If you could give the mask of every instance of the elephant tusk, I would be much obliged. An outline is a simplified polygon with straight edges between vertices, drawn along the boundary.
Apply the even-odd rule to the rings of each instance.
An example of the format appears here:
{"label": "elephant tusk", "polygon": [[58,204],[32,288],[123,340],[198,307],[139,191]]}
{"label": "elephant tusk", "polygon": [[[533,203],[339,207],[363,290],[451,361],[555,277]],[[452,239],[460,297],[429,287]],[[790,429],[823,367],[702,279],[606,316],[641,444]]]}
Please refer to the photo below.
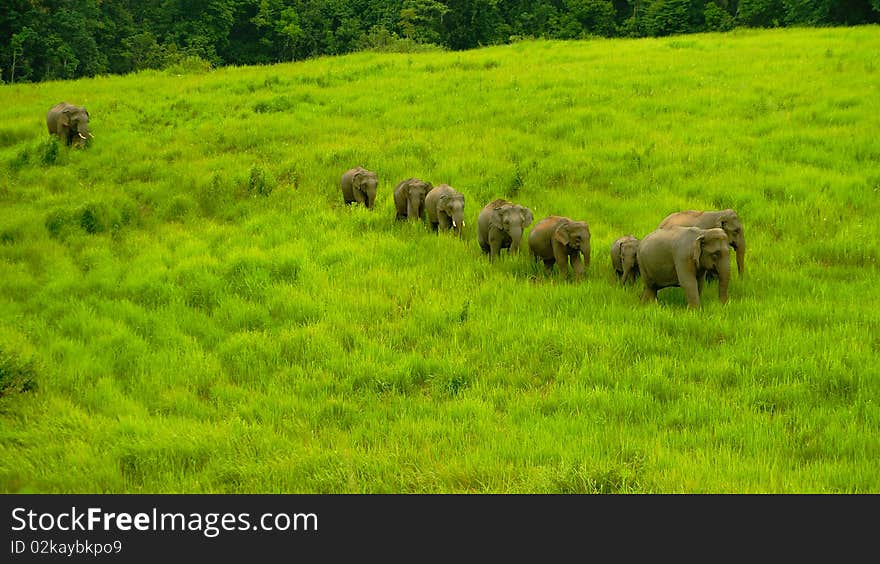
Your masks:
{"label": "elephant tusk", "polygon": [[457,227],[457,223],[453,220],[452,225],[454,226],[452,227]]}
{"label": "elephant tusk", "polygon": [[84,140],[87,140],[87,137],[86,137],[80,133],[78,133],[79,137]]}

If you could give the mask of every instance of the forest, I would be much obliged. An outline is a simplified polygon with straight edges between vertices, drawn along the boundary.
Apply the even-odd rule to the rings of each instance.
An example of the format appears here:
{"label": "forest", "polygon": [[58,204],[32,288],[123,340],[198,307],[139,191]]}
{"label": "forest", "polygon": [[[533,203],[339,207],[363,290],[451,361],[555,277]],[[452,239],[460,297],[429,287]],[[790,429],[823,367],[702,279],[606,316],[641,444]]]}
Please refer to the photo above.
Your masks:
{"label": "forest", "polygon": [[5,83],[36,82],[186,66],[204,68],[232,65],[269,64],[370,49],[384,51],[459,50],[514,42],[524,39],[582,39],[594,37],[650,37],[710,31],[727,31],[739,27],[837,26],[880,23],[880,0],[446,0],[41,0],[4,0],[0,16],[0,80]]}

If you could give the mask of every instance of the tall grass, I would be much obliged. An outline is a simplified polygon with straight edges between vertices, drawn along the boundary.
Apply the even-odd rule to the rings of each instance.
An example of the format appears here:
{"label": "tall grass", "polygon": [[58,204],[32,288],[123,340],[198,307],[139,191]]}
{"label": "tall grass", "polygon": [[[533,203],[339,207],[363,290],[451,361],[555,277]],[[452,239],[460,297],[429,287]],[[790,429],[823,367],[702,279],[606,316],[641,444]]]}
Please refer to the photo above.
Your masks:
{"label": "tall grass", "polygon": [[[19,492],[879,492],[876,461],[880,456],[878,243],[880,224],[879,31],[876,26],[840,29],[751,31],[660,39],[524,43],[460,53],[360,54],[266,67],[228,68],[191,76],[149,71],[130,76],[0,87],[0,490]],[[732,278],[729,304],[722,306],[712,283],[704,291],[702,311],[688,311],[680,289],[661,290],[659,304],[642,305],[637,287],[618,288],[607,252],[612,241],[627,232],[642,237],[672,210],[735,208],[743,219],[749,247],[745,276]],[[490,263],[476,243],[476,215],[484,204],[500,196],[529,206],[537,219],[556,213],[590,223],[593,264],[581,284],[545,273],[525,253]],[[422,223],[395,222],[391,190],[399,180],[413,176],[452,185],[467,197],[465,237],[431,233]],[[50,141],[43,120],[48,108],[62,100],[87,106],[95,139],[86,150],[69,150]],[[340,173],[357,164],[378,171],[381,182],[376,210],[343,206],[338,184]]]}

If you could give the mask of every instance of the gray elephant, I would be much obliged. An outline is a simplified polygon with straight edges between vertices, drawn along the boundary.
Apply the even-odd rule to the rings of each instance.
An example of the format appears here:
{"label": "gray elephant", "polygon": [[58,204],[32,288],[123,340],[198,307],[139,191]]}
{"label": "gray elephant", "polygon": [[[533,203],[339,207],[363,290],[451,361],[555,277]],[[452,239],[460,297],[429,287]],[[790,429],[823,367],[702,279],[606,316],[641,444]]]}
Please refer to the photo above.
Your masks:
{"label": "gray elephant", "polygon": [[88,128],[89,114],[85,107],[77,106],[65,102],[61,102],[50,109],[46,117],[47,128],[50,135],[55,135],[67,146],[84,147],[89,139],[93,137]]}
{"label": "gray elephant", "polygon": [[396,220],[409,219],[421,219],[424,215],[426,196],[433,187],[431,183],[415,178],[410,178],[400,182],[396,187],[393,193],[393,197],[396,209]]}
{"label": "gray elephant", "polygon": [[643,301],[655,301],[658,290],[668,287],[680,286],[683,290],[690,308],[699,308],[705,273],[712,272],[719,278],[719,298],[722,303],[727,303],[730,274],[729,239],[722,228],[703,229],[695,227],[673,226],[653,231],[641,240],[637,254],[637,259],[644,284]]}
{"label": "gray elephant", "polygon": [[374,208],[376,196],[378,181],[377,173],[359,166],[346,171],[341,178],[341,188],[345,204],[348,205],[355,203],[363,204],[366,208],[370,209]]}
{"label": "gray elephant", "polygon": [[508,248],[510,254],[518,254],[523,232],[533,221],[533,214],[529,208],[501,199],[496,199],[485,206],[479,214],[477,223],[478,231],[478,242],[483,252],[488,254],[490,259],[497,258],[502,248]]}
{"label": "gray elephant", "polygon": [[627,282],[634,282],[639,275],[639,267],[637,259],[637,254],[640,243],[639,239],[630,234],[621,237],[614,241],[610,249],[612,265],[616,273],[621,286],[625,286]]}
{"label": "gray elephant", "polygon": [[447,184],[440,184],[432,189],[427,195],[425,201],[427,219],[433,231],[453,229],[458,237],[461,237],[464,224],[464,214],[465,198],[462,194]]}
{"label": "gray elephant", "polygon": [[548,216],[537,223],[532,229],[528,237],[528,242],[531,253],[537,260],[543,260],[544,264],[549,272],[556,263],[559,267],[561,272],[568,274],[569,263],[576,279],[581,279],[585,269],[589,267],[590,261],[590,231],[587,223],[560,216]]}
{"label": "gray elephant", "polygon": [[730,244],[736,252],[737,269],[740,276],[744,274],[744,259],[746,248],[743,226],[737,214],[732,208],[718,211],[703,211],[691,210],[674,213],[669,215],[660,223],[659,228],[666,228],[672,226],[689,226],[698,227],[703,229],[720,228],[724,230],[728,237]]}

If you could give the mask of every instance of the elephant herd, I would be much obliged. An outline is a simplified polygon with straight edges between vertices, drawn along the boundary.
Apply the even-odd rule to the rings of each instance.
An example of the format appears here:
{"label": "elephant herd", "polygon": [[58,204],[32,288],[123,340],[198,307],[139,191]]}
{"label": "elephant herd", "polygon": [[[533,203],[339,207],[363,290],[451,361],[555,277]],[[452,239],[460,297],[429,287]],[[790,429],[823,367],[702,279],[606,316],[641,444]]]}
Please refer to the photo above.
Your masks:
{"label": "elephant herd", "polygon": [[[658,290],[669,287],[681,287],[690,308],[700,308],[700,297],[705,281],[718,278],[720,302],[727,303],[730,274],[729,246],[735,250],[739,276],[744,273],[745,241],[742,223],[734,209],[716,211],[684,211],[671,214],[662,220],[656,230],[639,239],[629,234],[616,239],[610,247],[611,262],[621,287],[641,276],[644,284],[642,301],[656,301]],[[529,250],[535,261],[542,261],[548,273],[556,264],[567,276],[570,269],[576,280],[581,279],[590,264],[590,231],[587,222],[556,215],[543,218],[532,227],[527,239]],[[409,178],[398,183],[393,192],[397,220],[426,220],[434,231],[451,230],[460,237],[464,223],[464,196],[447,184],[434,185],[418,178]],[[512,254],[518,253],[524,232],[535,220],[530,208],[502,199],[497,199],[483,206],[477,218],[477,237],[480,248],[491,260],[497,257],[503,248]],[[344,204],[361,204],[371,210],[375,205],[378,182],[378,174],[359,166],[346,171],[340,178]]]}

